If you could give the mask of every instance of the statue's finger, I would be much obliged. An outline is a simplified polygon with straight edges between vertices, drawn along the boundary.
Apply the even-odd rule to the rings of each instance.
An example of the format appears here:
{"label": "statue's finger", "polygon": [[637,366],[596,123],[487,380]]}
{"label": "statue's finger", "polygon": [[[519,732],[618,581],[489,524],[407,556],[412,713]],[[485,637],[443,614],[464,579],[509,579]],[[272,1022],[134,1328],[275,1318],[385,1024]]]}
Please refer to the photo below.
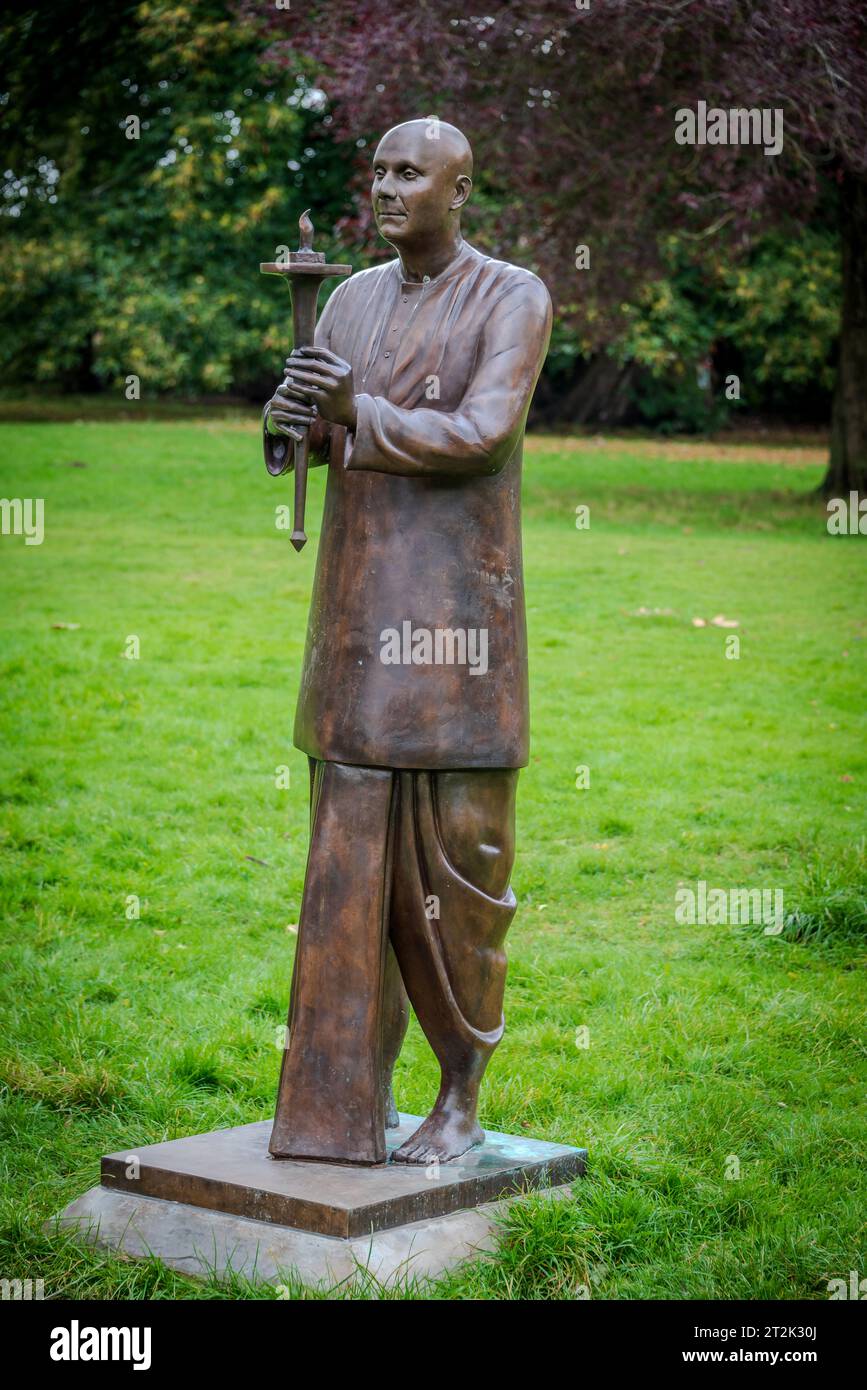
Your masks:
{"label": "statue's finger", "polygon": [[346,365],[338,355],[329,349],[319,346],[312,345],[310,346],[303,346],[295,350],[299,356],[318,359],[325,363],[329,363],[336,366],[342,366]]}
{"label": "statue's finger", "polygon": [[337,379],[333,374],[326,372],[319,372],[314,370],[304,371],[295,368],[292,375],[292,381],[296,383],[313,384],[325,387],[336,384]]}
{"label": "statue's finger", "polygon": [[310,393],[314,386],[293,386],[289,390],[276,404],[284,410],[292,410],[292,406],[297,406],[297,403],[307,407],[310,402]]}
{"label": "statue's finger", "polygon": [[294,391],[305,390],[312,385],[329,387],[337,384],[335,378],[325,374],[294,372],[279,389],[277,392],[290,394]]}
{"label": "statue's finger", "polygon": [[340,369],[333,364],[300,357],[286,370],[286,376],[293,377],[305,373],[309,373],[336,378],[340,375]]}
{"label": "statue's finger", "polygon": [[290,437],[298,443],[303,437],[303,430],[291,424],[275,421],[275,431],[278,435]]}

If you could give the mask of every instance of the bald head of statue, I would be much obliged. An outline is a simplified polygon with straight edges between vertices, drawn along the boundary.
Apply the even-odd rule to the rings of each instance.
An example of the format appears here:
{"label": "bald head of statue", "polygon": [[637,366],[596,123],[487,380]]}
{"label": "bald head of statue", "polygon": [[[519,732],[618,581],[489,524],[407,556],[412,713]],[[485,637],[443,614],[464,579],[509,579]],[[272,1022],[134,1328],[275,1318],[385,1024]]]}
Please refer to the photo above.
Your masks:
{"label": "bald head of statue", "polygon": [[460,244],[460,213],[472,190],[472,150],[466,137],[454,126],[433,117],[405,122],[390,129],[379,142],[373,160],[372,203],[378,231],[399,253],[405,265],[435,265],[450,258]]}

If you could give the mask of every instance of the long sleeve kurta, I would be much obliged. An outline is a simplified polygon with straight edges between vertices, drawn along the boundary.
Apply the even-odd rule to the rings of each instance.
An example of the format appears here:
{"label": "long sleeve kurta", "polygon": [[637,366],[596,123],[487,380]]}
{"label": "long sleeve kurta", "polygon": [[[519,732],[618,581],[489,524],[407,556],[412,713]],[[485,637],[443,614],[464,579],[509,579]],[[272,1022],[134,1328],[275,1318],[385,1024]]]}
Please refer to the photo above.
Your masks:
{"label": "long sleeve kurta", "polygon": [[[527,654],[520,518],[522,446],[526,417],[551,334],[551,304],[545,285],[529,271],[488,258],[465,243],[445,272],[423,283],[405,282],[399,260],[354,275],[333,291],[317,327],[316,341],[352,364],[357,401],[357,430],[330,429],[329,474],[295,726],[295,745],[316,759],[368,766],[423,769],[520,768],[529,760]],[[266,457],[273,465],[286,449],[286,441],[265,434]]]}

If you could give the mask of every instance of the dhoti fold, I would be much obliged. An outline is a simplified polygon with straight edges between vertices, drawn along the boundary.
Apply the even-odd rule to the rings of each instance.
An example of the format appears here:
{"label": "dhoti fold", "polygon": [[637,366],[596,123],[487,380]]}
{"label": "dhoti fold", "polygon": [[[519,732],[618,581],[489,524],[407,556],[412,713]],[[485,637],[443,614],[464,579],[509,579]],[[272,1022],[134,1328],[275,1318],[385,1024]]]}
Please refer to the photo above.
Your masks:
{"label": "dhoti fold", "polygon": [[[503,942],[517,905],[509,884],[514,852],[514,811],[517,770],[418,771],[363,767],[311,760],[311,833],[292,984],[289,1018],[270,1151],[275,1157],[371,1164],[385,1161],[384,1034],[394,1013],[393,990],[402,986],[441,1065],[468,1064],[482,1072],[504,1029],[502,1007],[506,970]],[[395,957],[400,972],[386,968]]]}

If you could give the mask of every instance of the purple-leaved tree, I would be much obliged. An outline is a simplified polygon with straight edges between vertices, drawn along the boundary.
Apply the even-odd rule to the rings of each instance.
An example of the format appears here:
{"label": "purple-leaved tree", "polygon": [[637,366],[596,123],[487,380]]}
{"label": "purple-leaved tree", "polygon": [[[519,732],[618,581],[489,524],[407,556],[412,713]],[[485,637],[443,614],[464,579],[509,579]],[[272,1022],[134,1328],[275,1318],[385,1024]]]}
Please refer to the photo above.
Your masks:
{"label": "purple-leaved tree", "polygon": [[[742,248],[780,219],[806,220],[822,186],[832,188],[838,201],[843,288],[831,455],[824,487],[829,494],[867,489],[867,6],[859,0],[613,0],[487,0],[476,15],[445,0],[314,0],[286,11],[244,7],[269,37],[268,56],[296,69],[301,53],[314,61],[310,77],[330,98],[330,128],[337,136],[369,137],[402,119],[429,114],[453,121],[469,133],[485,176],[480,209],[488,249],[533,263],[553,289],[559,314],[578,323],[585,346],[598,348],[616,337],[621,307],[655,269],[660,233],[675,231],[698,242],[724,237],[728,251]],[[703,129],[700,104],[726,112],[728,136],[759,129],[751,120],[728,122],[729,111],[767,111],[765,134],[758,142],[712,143],[724,128],[711,116],[707,143],[679,143],[689,132],[686,108],[696,114],[696,138]],[[592,249],[593,276],[581,278],[576,272],[576,245]],[[359,148],[359,192],[367,175],[370,149]],[[364,202],[358,198],[357,231],[371,231]]]}

